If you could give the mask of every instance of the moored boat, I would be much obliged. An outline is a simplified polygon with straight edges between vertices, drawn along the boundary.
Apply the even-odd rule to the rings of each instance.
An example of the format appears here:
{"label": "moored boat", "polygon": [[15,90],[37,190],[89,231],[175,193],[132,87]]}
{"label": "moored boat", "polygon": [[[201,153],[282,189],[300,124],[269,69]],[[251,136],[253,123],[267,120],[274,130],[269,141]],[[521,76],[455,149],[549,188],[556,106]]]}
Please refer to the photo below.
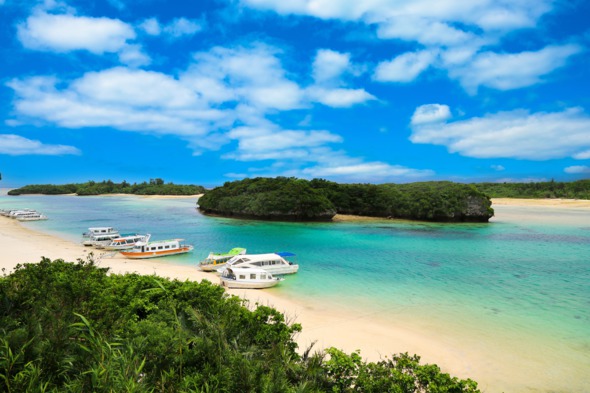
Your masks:
{"label": "moored boat", "polygon": [[211,272],[209,271],[214,271],[222,267],[233,257],[237,255],[242,255],[246,253],[246,249],[237,247],[232,249],[226,253],[215,253],[211,252],[206,259],[200,262],[198,266],[204,271]]}
{"label": "moored boat", "polygon": [[251,289],[258,289],[269,288],[274,286],[285,279],[277,277],[273,277],[272,274],[263,269],[257,268],[225,268],[220,277],[220,284],[228,288]]}
{"label": "moored boat", "polygon": [[88,237],[83,238],[82,243],[85,246],[93,246],[99,248],[107,245],[115,239],[120,237],[119,233],[103,234],[99,234],[91,235]]}
{"label": "moored boat", "polygon": [[[272,274],[279,275],[296,273],[298,271],[299,265],[288,261],[284,257],[294,257],[295,254],[285,252],[283,253],[251,254],[238,255],[229,260],[226,264],[225,268],[260,268],[265,270]],[[224,268],[220,268],[216,271],[222,273]]]}
{"label": "moored boat", "polygon": [[185,239],[172,239],[170,240],[165,240],[149,242],[138,242],[132,249],[119,252],[125,257],[135,259],[139,259],[161,257],[180,254],[187,253],[193,250],[193,245],[187,245],[180,243]]}
{"label": "moored boat", "polygon": [[88,232],[83,233],[82,236],[84,238],[89,238],[94,235],[110,235],[115,234],[119,235],[118,231],[112,227],[90,227],[89,229],[88,227]]}
{"label": "moored boat", "polygon": [[148,243],[151,236],[150,234],[142,235],[137,234],[133,235],[124,235],[118,238],[113,239],[111,242],[103,247],[102,248],[109,251],[115,251],[131,249],[138,243],[141,242]]}
{"label": "moored boat", "polygon": [[12,217],[19,221],[33,221],[46,220],[47,218],[48,217],[36,211],[32,210],[30,211],[21,211],[16,213],[12,215]]}

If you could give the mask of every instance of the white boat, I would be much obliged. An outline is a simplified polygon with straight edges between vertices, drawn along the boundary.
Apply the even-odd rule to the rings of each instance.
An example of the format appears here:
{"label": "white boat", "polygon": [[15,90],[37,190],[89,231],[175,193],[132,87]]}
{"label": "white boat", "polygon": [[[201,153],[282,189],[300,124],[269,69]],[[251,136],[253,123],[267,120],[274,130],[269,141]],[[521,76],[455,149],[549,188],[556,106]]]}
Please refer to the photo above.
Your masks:
{"label": "white boat", "polygon": [[111,243],[115,239],[120,237],[119,233],[105,234],[101,234],[91,235],[87,237],[82,240],[82,244],[85,246],[94,246],[99,248],[107,245]]}
{"label": "white boat", "polygon": [[123,255],[128,258],[137,259],[152,258],[187,253],[193,250],[193,246],[181,244],[184,239],[173,239],[169,240],[165,240],[150,242],[138,242],[132,249],[119,252]]}
{"label": "white boat", "polygon": [[246,253],[246,248],[232,248],[229,252],[225,253],[216,253],[210,252],[208,256],[205,260],[201,261],[198,266],[204,271],[210,272],[211,271],[215,271],[220,268],[225,266],[226,262],[236,255],[242,255]]}
{"label": "white boat", "polygon": [[3,209],[1,210],[0,211],[0,215],[12,218],[15,218],[14,215],[19,213],[26,212],[36,212],[35,210],[31,209]]}
{"label": "white boat", "polygon": [[83,233],[82,236],[84,238],[89,238],[94,235],[104,235],[115,234],[119,235],[119,232],[112,227],[90,227],[92,228],[88,228],[88,232]]}
{"label": "white boat", "polygon": [[273,277],[270,273],[263,269],[257,268],[228,268],[230,267],[224,269],[220,277],[220,284],[228,288],[253,289],[260,289],[273,287],[279,283],[279,282],[284,280],[283,278]]}
{"label": "white boat", "polygon": [[110,243],[102,247],[102,248],[106,250],[113,251],[125,250],[133,248],[137,243],[142,242],[149,242],[151,234],[142,235],[137,234],[133,235],[124,235],[121,237],[113,239]]}
{"label": "white boat", "polygon": [[48,219],[48,217],[35,211],[33,212],[22,213],[15,216],[15,218],[19,221],[35,221],[44,220]]}
{"label": "white boat", "polygon": [[[285,253],[252,254],[239,255],[234,257],[227,262],[225,268],[260,268],[265,270],[272,274],[279,275],[296,273],[298,271],[299,265],[288,261],[283,257],[294,257],[295,254],[283,252]],[[216,270],[221,273],[223,272],[224,268]]]}

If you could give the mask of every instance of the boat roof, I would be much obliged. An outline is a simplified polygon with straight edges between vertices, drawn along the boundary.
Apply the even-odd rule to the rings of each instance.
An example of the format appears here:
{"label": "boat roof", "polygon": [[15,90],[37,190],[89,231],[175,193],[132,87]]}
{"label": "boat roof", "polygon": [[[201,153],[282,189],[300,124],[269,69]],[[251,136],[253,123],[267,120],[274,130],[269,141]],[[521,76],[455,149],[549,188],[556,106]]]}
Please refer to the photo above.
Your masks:
{"label": "boat roof", "polygon": [[265,273],[271,275],[273,275],[271,273],[266,270],[262,268],[234,267],[229,267],[225,269],[227,270],[234,273]]}
{"label": "boat roof", "polygon": [[281,258],[281,256],[276,253],[267,253],[263,254],[248,254],[238,255],[231,259],[235,260],[243,258],[252,261],[264,260]]}
{"label": "boat roof", "polygon": [[164,243],[179,242],[186,240],[184,239],[167,239],[165,240],[158,240],[147,242],[139,242],[135,244],[137,245],[151,245]]}
{"label": "boat roof", "polygon": [[291,257],[296,256],[296,254],[289,252],[277,252],[276,254],[282,257]]}

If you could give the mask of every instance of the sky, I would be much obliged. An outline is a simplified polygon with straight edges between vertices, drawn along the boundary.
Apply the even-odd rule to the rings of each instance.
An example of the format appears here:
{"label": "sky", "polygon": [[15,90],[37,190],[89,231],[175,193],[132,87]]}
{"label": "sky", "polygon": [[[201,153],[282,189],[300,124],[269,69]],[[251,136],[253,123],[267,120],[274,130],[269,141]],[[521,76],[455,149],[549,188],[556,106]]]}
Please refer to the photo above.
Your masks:
{"label": "sky", "polygon": [[159,177],[168,182],[213,186],[248,177],[271,176],[322,178],[344,183],[400,183],[437,180],[483,182],[571,181],[590,177],[590,1],[573,0],[197,0],[130,0],[62,1],[0,0],[0,187],[110,180],[140,182]]}

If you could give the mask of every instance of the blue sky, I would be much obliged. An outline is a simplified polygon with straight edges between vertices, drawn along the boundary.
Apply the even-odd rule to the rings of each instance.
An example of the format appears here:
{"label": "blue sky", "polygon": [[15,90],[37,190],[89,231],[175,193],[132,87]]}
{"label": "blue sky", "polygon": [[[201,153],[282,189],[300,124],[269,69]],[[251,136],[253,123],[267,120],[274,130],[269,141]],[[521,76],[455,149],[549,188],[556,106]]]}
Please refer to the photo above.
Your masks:
{"label": "blue sky", "polygon": [[0,167],[3,188],[35,183],[59,183],[104,180],[139,182],[158,177],[169,181],[213,186],[244,177],[269,176],[319,177],[341,182],[406,182],[447,179],[458,182],[575,180],[590,177],[590,25],[589,1],[509,0],[233,0],[165,1],[161,0],[45,1],[0,0],[0,117]]}

